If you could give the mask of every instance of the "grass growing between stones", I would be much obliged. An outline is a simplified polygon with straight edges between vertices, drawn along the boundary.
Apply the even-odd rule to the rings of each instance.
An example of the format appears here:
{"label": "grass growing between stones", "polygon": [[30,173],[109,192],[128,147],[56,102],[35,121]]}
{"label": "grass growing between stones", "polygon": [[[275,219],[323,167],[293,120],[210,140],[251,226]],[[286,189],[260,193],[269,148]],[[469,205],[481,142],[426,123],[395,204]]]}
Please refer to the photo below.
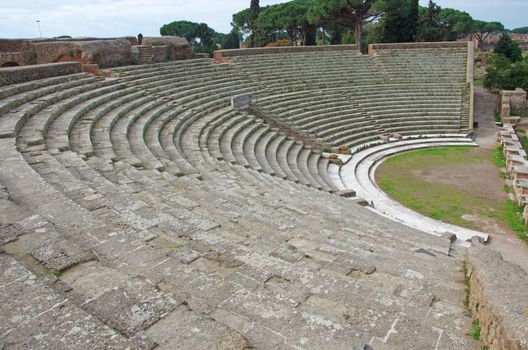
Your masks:
{"label": "grass growing between stones", "polygon": [[501,122],[502,119],[499,112],[494,112],[494,118],[496,122]]}
{"label": "grass growing between stones", "polygon": [[472,324],[472,327],[469,333],[469,337],[470,336],[475,340],[480,340],[481,327],[480,324],[479,320],[474,320]]}
{"label": "grass growing between stones", "polygon": [[[468,215],[488,219],[507,226],[528,244],[528,228],[523,222],[518,208],[512,200],[490,200],[468,190],[463,186],[438,182],[425,179],[420,173],[433,173],[442,167],[453,167],[454,171],[461,166],[491,163],[502,169],[506,165],[502,150],[498,148],[489,152],[472,152],[472,147],[443,147],[437,148],[416,150],[400,154],[386,160],[378,169],[377,182],[381,189],[397,201],[411,209],[434,219],[471,229],[479,230],[479,220],[468,220]],[[505,190],[502,184],[498,184],[500,190]]]}
{"label": "grass growing between stones", "polygon": [[476,87],[480,87],[484,86],[484,78],[479,77],[474,80],[474,84]]}
{"label": "grass growing between stones", "polygon": [[518,131],[517,129],[517,134],[522,145],[525,150],[528,150],[528,137],[525,131],[521,129],[519,129]]}
{"label": "grass growing between stones", "polygon": [[498,147],[493,150],[492,157],[494,163],[498,168],[502,168],[506,167],[506,159],[502,151],[502,147]]}

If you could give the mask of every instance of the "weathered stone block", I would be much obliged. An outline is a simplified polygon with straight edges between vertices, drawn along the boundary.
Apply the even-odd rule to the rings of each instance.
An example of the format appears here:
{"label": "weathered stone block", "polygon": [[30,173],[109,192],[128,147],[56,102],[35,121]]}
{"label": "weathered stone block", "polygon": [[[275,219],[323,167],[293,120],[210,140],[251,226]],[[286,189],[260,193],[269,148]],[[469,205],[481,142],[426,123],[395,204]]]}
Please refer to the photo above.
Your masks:
{"label": "weathered stone block", "polygon": [[147,37],[143,38],[142,44],[154,47],[157,46],[166,46],[166,55],[168,61],[189,59],[192,58],[192,49],[188,41],[184,38],[173,36],[164,36],[160,37]]}
{"label": "weathered stone block", "polygon": [[57,76],[72,74],[81,72],[81,65],[77,62],[67,62],[63,63],[58,63],[37,65],[16,67],[2,68],[0,70],[0,86],[4,85],[24,82],[34,80],[47,78]]}

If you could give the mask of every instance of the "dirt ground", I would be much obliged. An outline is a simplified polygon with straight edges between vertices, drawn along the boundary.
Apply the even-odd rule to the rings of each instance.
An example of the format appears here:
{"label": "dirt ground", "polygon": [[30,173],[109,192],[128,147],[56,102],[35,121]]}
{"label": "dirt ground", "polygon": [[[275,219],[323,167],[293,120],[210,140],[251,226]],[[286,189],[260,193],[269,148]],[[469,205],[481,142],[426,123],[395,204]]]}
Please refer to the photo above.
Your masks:
{"label": "dirt ground", "polygon": [[[504,184],[503,180],[499,178],[496,166],[490,162],[483,163],[462,165],[452,165],[448,167],[438,167],[433,170],[416,170],[411,173],[416,176],[425,180],[431,183],[436,183],[450,185],[466,191],[470,192],[480,198],[495,201],[504,201],[508,199],[508,194],[504,192],[503,186]],[[485,155],[490,153],[489,149],[476,148],[470,152],[475,155]]]}

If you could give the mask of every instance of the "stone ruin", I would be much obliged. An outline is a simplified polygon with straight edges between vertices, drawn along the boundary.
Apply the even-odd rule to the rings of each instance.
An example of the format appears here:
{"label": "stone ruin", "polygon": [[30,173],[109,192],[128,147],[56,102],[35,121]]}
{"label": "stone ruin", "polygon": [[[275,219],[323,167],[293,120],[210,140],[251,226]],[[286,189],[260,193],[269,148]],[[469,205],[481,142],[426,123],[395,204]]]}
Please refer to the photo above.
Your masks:
{"label": "stone ruin", "polygon": [[513,120],[517,120],[525,111],[528,106],[527,103],[527,92],[520,88],[513,90],[502,90],[498,98],[497,107],[500,114],[502,120],[507,122]]}
{"label": "stone ruin", "polygon": [[[138,45],[138,40],[134,37],[110,38],[84,38],[62,39],[0,39],[0,67],[7,67],[75,61],[81,63],[84,71],[94,72],[101,68],[106,68],[131,65],[140,63],[144,64],[165,62],[192,58],[192,48],[185,38],[169,36],[162,37],[147,37],[142,39],[142,45]],[[143,50],[143,56],[140,55]]]}

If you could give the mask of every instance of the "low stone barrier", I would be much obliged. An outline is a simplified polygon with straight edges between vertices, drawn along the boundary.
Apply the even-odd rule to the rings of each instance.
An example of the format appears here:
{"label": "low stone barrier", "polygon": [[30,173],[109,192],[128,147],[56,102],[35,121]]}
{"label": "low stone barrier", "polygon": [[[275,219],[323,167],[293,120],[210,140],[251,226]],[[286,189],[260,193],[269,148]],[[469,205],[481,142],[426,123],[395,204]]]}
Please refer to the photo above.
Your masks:
{"label": "low stone barrier", "polygon": [[225,57],[244,56],[270,54],[300,53],[311,52],[345,51],[357,51],[357,46],[353,45],[327,45],[323,46],[294,46],[284,47],[262,48],[253,48],[239,49],[221,50],[215,51],[214,56],[217,61],[221,62]]}
{"label": "low stone barrier", "polygon": [[471,246],[467,252],[467,276],[470,288],[469,303],[473,318],[479,321],[481,329],[480,340],[491,350],[523,350],[528,349],[528,275],[519,267],[503,260],[500,254],[483,245],[478,239],[474,239]]}
{"label": "low stone barrier", "polygon": [[468,41],[462,41],[460,42],[428,42],[406,43],[390,43],[370,44],[368,48],[369,54],[373,53],[378,50],[408,49],[425,49],[432,48],[430,49],[453,48],[464,48],[468,47]]}
{"label": "low stone barrier", "polygon": [[72,74],[81,72],[81,66],[79,62],[66,62],[62,63],[57,63],[16,67],[0,68],[0,86],[47,78],[57,76]]}

